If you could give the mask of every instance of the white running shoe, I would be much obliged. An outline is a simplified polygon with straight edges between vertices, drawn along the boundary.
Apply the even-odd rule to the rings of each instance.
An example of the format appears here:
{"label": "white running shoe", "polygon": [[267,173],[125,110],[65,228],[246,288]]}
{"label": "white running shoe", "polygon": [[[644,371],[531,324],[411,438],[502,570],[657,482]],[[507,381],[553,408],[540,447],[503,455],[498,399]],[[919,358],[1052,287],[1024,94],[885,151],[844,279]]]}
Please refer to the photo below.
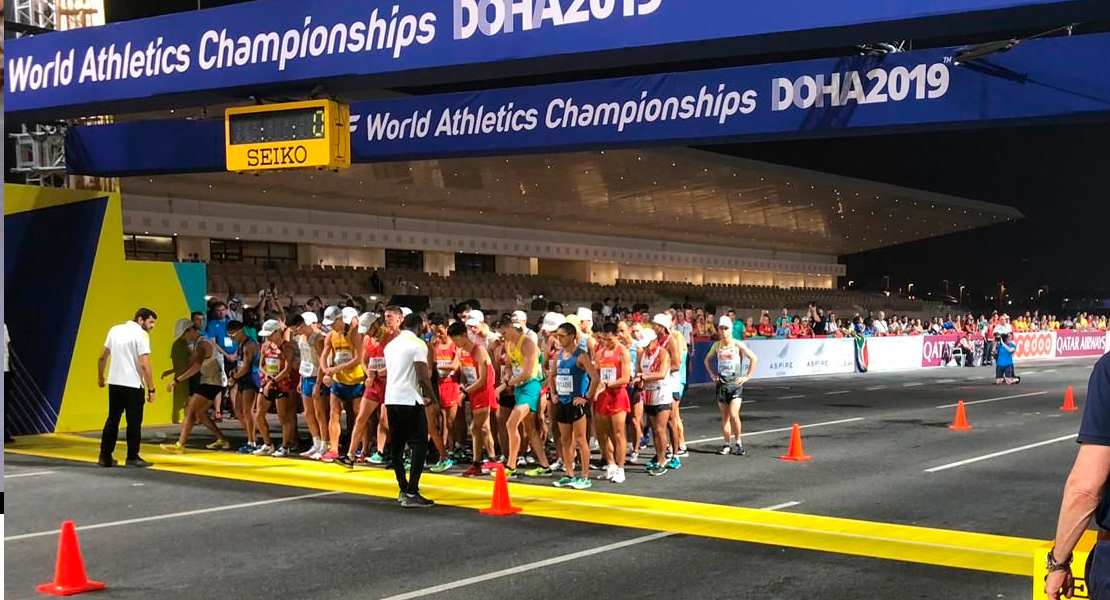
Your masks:
{"label": "white running shoe", "polygon": [[628,458],[628,462],[632,464],[638,464],[639,460],[639,453],[635,451],[631,452],[631,453]]}
{"label": "white running shoe", "polygon": [[551,469],[557,472],[563,469],[564,464],[561,458],[554,461],[556,462],[551,463]]}
{"label": "white running shoe", "polygon": [[617,484],[624,483],[626,479],[624,469],[618,468],[615,472],[613,476],[610,480],[612,483]]}
{"label": "white running shoe", "polygon": [[277,449],[271,456],[281,458],[288,456],[289,454],[284,446]]}
{"label": "white running shoe", "polygon": [[598,451],[600,448],[598,440],[595,438],[590,440],[590,450],[593,451]]}
{"label": "white running shoe", "polygon": [[300,457],[305,458],[310,458],[319,451],[319,441],[315,441],[311,447],[307,450],[299,454]]}
{"label": "white running shoe", "polygon": [[251,453],[256,456],[270,456],[274,454],[275,450],[273,446],[268,444],[264,444]]}
{"label": "white running shoe", "polygon": [[326,453],[326,450],[322,448],[318,448],[308,457],[310,460],[317,461],[321,460],[322,456]]}
{"label": "white running shoe", "polygon": [[615,465],[611,464],[605,467],[604,473],[602,477],[607,480],[612,480],[616,474],[619,468]]}

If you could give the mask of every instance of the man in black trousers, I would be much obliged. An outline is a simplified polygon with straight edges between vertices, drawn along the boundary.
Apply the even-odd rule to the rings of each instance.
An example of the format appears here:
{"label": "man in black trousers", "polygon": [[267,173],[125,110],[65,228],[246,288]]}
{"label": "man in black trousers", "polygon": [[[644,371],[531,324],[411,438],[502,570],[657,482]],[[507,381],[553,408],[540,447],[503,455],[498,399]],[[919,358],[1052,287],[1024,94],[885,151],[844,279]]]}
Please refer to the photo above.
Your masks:
{"label": "man in black trousers", "polygon": [[[426,343],[419,337],[425,322],[420,314],[409,314],[404,319],[401,332],[385,347],[385,366],[388,374],[384,400],[390,427],[390,444],[392,452],[392,462],[400,489],[398,500],[404,508],[429,508],[435,503],[419,494],[419,479],[424,468],[428,442],[428,429],[424,398],[438,406],[438,390],[432,382]],[[411,470],[406,478],[404,455],[406,445],[411,449]],[[396,307],[387,307],[385,311],[389,312]]]}
{"label": "man in black trousers", "polygon": [[[114,467],[117,463],[112,455],[118,438],[121,417],[126,414],[127,422],[126,431],[127,445],[126,466],[142,468],[151,466],[139,456],[144,402],[154,403],[155,389],[150,358],[149,332],[153,329],[158,317],[151,309],[139,308],[132,320],[111,328],[98,361],[98,384],[100,388],[108,387],[109,409],[102,436],[99,465],[103,467]],[[105,378],[106,365],[109,372]]]}

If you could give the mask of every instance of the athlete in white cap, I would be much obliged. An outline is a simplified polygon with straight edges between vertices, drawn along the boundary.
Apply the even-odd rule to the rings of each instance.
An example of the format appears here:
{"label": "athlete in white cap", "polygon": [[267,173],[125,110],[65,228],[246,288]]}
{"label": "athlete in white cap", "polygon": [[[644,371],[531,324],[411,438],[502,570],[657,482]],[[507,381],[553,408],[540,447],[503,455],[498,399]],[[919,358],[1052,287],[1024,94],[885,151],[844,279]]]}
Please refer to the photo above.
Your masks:
{"label": "athlete in white cap", "polygon": [[[263,341],[260,352],[261,356],[262,391],[259,396],[256,408],[256,423],[263,439],[263,446],[254,452],[255,455],[272,455],[278,457],[284,457],[294,451],[297,443],[296,426],[296,410],[293,396],[299,382],[295,360],[295,345],[284,339],[282,324],[277,320],[267,320],[259,331],[259,339]],[[275,404],[282,430],[282,445],[276,448],[271,440],[267,416],[271,404]]]}
{"label": "athlete in white cap", "polygon": [[329,432],[329,451],[320,459],[326,462],[332,462],[339,458],[340,453],[341,433],[340,414],[346,411],[348,415],[348,427],[353,430],[354,408],[354,401],[362,398],[364,391],[365,373],[362,366],[362,356],[364,349],[362,337],[358,332],[359,311],[351,306],[342,310],[340,318],[334,321],[332,330],[326,339],[325,359],[330,359],[321,365],[321,372],[327,377],[323,383],[331,385]]}
{"label": "athlete in white cap", "polygon": [[[659,475],[658,469],[653,472],[652,465],[666,469],[677,469],[682,467],[678,456],[671,456],[669,460],[665,459],[668,442],[668,433],[674,405],[673,393],[676,370],[675,363],[680,357],[679,349],[672,333],[673,322],[669,315],[660,313],[652,318],[652,327],[655,339],[654,344],[643,352],[641,363],[644,384],[644,394],[650,398],[645,407],[653,428],[653,444],[656,450],[656,457],[648,466],[649,474]],[[658,383],[650,389],[648,383]]]}
{"label": "athlete in white cap", "polygon": [[210,449],[226,449],[230,447],[229,441],[207,414],[208,409],[226,386],[226,375],[223,363],[223,355],[216,350],[214,342],[201,336],[200,330],[188,319],[179,319],[175,325],[175,339],[183,339],[194,346],[188,367],[182,372],[178,373],[168,385],[167,390],[171,395],[177,384],[188,381],[195,374],[200,373],[200,382],[190,398],[181,427],[178,441],[172,444],[165,444],[161,447],[168,452],[178,454],[184,453],[184,446],[190,435],[196,421],[200,421],[202,425],[216,436],[217,440],[206,447]]}
{"label": "athlete in white cap", "polygon": [[300,364],[299,373],[301,381],[301,393],[306,421],[313,439],[313,445],[306,451],[301,453],[301,457],[319,459],[327,450],[327,398],[321,396],[321,389],[319,373],[320,359],[324,349],[326,336],[318,330],[318,318],[315,312],[303,312],[299,320],[295,320],[292,328],[295,335],[295,340],[299,348]]}
{"label": "athlete in white cap", "polygon": [[[757,360],[756,355],[743,343],[732,338],[732,321],[728,316],[721,316],[718,330],[719,340],[713,344],[704,360],[705,368],[716,385],[716,396],[720,413],[724,443],[718,454],[726,455],[730,453],[729,437],[735,438],[730,452],[740,457],[746,453],[741,438],[741,427],[740,414],[743,386],[750,378],[754,371]],[[743,358],[747,358],[747,369],[740,375]],[[712,368],[711,362],[716,359],[716,369]]]}

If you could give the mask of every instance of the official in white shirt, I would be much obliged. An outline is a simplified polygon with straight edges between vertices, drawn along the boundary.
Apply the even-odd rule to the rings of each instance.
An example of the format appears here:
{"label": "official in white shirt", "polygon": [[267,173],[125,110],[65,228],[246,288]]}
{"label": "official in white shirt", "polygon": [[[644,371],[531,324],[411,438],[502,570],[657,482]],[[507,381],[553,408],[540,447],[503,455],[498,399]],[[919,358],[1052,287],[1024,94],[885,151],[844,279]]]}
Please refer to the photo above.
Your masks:
{"label": "official in white shirt", "polygon": [[[126,413],[127,421],[126,431],[127,445],[126,466],[143,468],[151,465],[139,456],[144,401],[153,403],[155,399],[155,389],[150,358],[149,332],[153,329],[158,317],[151,309],[141,308],[136,312],[133,320],[111,328],[98,361],[98,387],[108,387],[109,409],[102,435],[99,463],[101,467],[113,467],[117,464],[112,455],[117,442],[121,417]],[[108,369],[107,379],[105,375],[106,365]]]}
{"label": "official in white shirt", "polygon": [[[438,391],[432,382],[427,347],[419,335],[423,333],[424,319],[420,314],[409,314],[404,319],[400,333],[384,349],[385,367],[388,374],[384,400],[390,427],[391,458],[400,490],[398,500],[404,508],[429,508],[435,503],[419,494],[419,480],[425,464],[428,440],[428,426],[424,408],[425,398],[438,405]],[[404,455],[406,445],[411,449],[411,470],[406,478]]]}

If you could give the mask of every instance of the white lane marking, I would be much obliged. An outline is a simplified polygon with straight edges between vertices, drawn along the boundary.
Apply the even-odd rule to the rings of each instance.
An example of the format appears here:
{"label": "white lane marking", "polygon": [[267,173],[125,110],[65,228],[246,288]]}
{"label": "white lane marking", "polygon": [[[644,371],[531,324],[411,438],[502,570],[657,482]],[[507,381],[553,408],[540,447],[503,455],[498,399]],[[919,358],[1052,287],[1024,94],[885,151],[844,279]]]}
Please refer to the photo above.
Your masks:
{"label": "white lane marking", "polygon": [[802,398],[805,396],[803,395],[791,395],[787,396],[782,396],[778,399],[783,400]]}
{"label": "white lane marking", "polygon": [[29,477],[47,475],[54,474],[56,471],[51,471],[46,471],[25,472],[9,474],[4,475],[3,479]]}
{"label": "white lane marking", "polygon": [[[1034,392],[986,399],[973,401],[968,401],[964,402],[965,406],[970,405],[986,403],[1018,398],[1042,395],[1046,394],[1048,391],[1041,391],[1039,392]],[[937,409],[952,408],[958,406],[958,402],[933,407]]]}
{"label": "white lane marking", "polygon": [[692,410],[700,408],[700,406],[698,405],[683,405],[682,407],[681,405],[681,410]]}
{"label": "white lane marking", "polygon": [[919,382],[908,382],[901,385],[904,387],[913,387],[925,385],[923,383]]}
{"label": "white lane marking", "polygon": [[[269,505],[306,499],[330,496],[344,493],[337,490],[280,498],[187,511],[116,521],[81,526],[77,526],[76,530],[81,531],[98,529],[170,519],[188,517],[203,514]],[[3,538],[5,542],[59,535],[59,530],[53,530],[9,536]]]}
{"label": "white lane marking", "polygon": [[947,379],[942,379],[936,380],[935,384],[936,383],[952,383],[958,380],[949,378]]}
{"label": "white lane marking", "polygon": [[[803,429],[854,422],[864,420],[864,416],[846,419],[805,425],[801,425],[800,428]],[[744,437],[750,437],[767,434],[776,433],[787,432],[792,430],[792,426],[788,427],[752,432],[746,432],[741,435]],[[694,444],[724,440],[723,436],[717,436],[719,437],[707,438],[687,442],[687,444]]]}
{"label": "white lane marking", "polygon": [[1035,370],[1034,370],[1025,370],[1024,369],[1023,374],[1035,374],[1039,372]]}
{"label": "white lane marking", "polygon": [[1047,369],[1042,372],[1046,373],[1053,373],[1057,372],[1057,369],[1053,368],[1054,369]]}
{"label": "white lane marking", "polygon": [[873,386],[865,388],[865,390],[870,391],[881,390],[886,388],[887,386],[883,385],[879,385],[877,386]]}
{"label": "white lane marking", "polygon": [[826,392],[825,395],[836,395],[849,393],[849,390],[841,390],[839,391],[834,391]]}
{"label": "white lane marking", "polygon": [[[652,534],[544,560],[524,564],[417,590],[387,597],[380,600],[409,600],[432,595],[484,582],[519,574],[560,564],[669,537],[674,536],[678,532],[661,532]],[[767,511],[774,511],[798,505],[801,502],[788,502],[761,509]]]}
{"label": "white lane marking", "polygon": [[1077,436],[1074,433],[1061,437],[1022,446],[977,457],[926,469],[925,472],[931,473],[962,466],[1034,448],[1064,441],[1071,440],[1075,440]]}

